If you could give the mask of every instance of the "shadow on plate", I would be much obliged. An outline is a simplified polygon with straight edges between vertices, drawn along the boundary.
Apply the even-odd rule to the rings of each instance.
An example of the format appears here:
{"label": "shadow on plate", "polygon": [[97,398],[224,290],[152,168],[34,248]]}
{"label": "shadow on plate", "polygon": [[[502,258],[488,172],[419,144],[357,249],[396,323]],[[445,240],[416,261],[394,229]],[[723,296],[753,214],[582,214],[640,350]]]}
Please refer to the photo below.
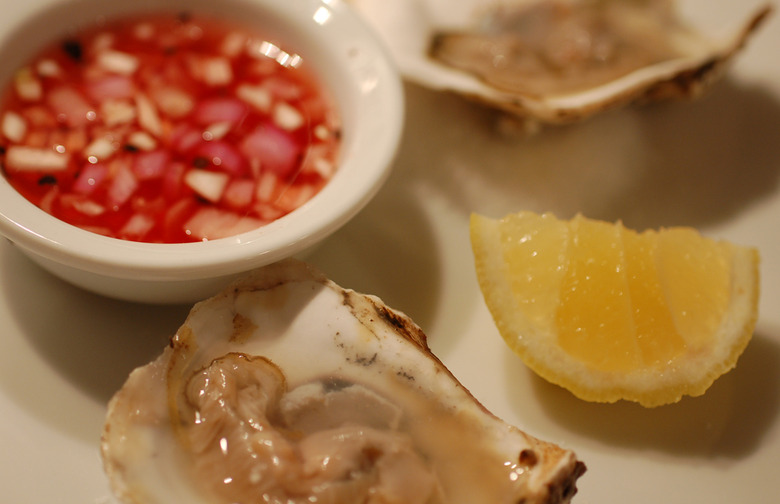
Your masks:
{"label": "shadow on plate", "polygon": [[434,92],[410,85],[406,87],[411,117],[400,154],[401,162],[415,164],[428,184],[449,195],[451,201],[465,213],[475,211],[495,217],[520,210],[551,211],[566,219],[580,211],[589,217],[608,220],[621,219],[628,225],[639,229],[664,225],[689,225],[698,227],[722,222],[756,200],[776,192],[780,170],[780,145],[774,138],[780,127],[780,104],[768,90],[725,80],[700,99],[692,102],[668,102],[607,112],[580,124],[548,128],[533,137],[522,139],[499,134],[496,126],[500,120],[497,113],[448,94]]}
{"label": "shadow on plate", "polygon": [[[103,404],[121,387],[130,371],[139,365],[145,364],[159,354],[185,318],[190,306],[150,306],[113,300],[84,291],[55,277],[34,264],[13,247],[9,246],[1,256],[4,281],[2,287],[9,311],[32,347],[61,376],[76,387]],[[45,390],[41,395],[26,397],[25,401],[46,401]]]}
{"label": "shadow on plate", "polygon": [[636,404],[623,401],[612,404],[599,404],[582,401],[560,387],[553,385],[534,375],[533,382],[535,394],[548,419],[567,430],[610,446],[648,450],[694,457],[721,457],[737,460],[747,457],[759,447],[765,434],[776,421],[780,410],[780,345],[776,342],[780,334],[757,333],[741,357],[736,368],[718,379],[703,396],[685,397],[678,403],[648,409]]}
{"label": "shadow on plate", "polygon": [[380,297],[388,306],[404,312],[423,328],[430,325],[435,316],[440,294],[442,266],[437,259],[441,253],[434,238],[435,234],[418,198],[409,189],[413,185],[407,180],[408,172],[398,165],[378,195],[352,220],[304,258],[315,265],[334,281],[345,288]]}

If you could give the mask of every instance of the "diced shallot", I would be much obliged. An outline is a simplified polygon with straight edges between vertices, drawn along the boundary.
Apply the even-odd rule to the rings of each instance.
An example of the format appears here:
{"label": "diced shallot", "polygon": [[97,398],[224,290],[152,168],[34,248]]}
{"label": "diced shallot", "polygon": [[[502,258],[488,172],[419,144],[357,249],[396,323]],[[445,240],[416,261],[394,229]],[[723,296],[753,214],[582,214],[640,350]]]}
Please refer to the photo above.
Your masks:
{"label": "diced shallot", "polygon": [[224,204],[234,209],[245,209],[252,203],[255,191],[255,181],[252,179],[234,179],[227,185],[222,198]]}
{"label": "diced shallot", "polygon": [[124,75],[107,75],[98,79],[90,80],[87,84],[86,90],[89,97],[98,102],[102,102],[109,99],[125,99],[133,97],[136,91],[136,87],[133,80]]}
{"label": "diced shallot", "polygon": [[49,105],[53,110],[59,121],[63,122],[71,127],[77,127],[86,125],[93,121],[96,117],[96,112],[81,94],[73,88],[63,86],[52,89],[47,95],[47,101]]}
{"label": "diced shallot", "polygon": [[190,67],[190,71],[196,79],[200,80],[210,86],[223,86],[231,83],[233,79],[233,71],[230,61],[224,57],[218,56],[214,57],[192,59]]}
{"label": "diced shallot", "polygon": [[163,178],[162,187],[163,196],[170,200],[178,199],[182,194],[184,185],[183,181],[184,175],[187,170],[185,165],[180,162],[171,162],[168,166]]}
{"label": "diced shallot", "polygon": [[297,185],[285,187],[285,190],[280,193],[277,199],[273,202],[276,207],[286,212],[290,212],[301,206],[312,198],[316,192],[315,188],[311,185],[307,184],[305,185]]}
{"label": "diced shallot", "polygon": [[199,195],[209,201],[216,202],[220,200],[230,178],[226,173],[209,171],[205,170],[194,169],[188,171],[184,176],[184,182]]}
{"label": "diced shallot", "polygon": [[127,139],[127,144],[133,147],[141,150],[148,151],[155,149],[157,146],[157,141],[147,133],[142,131],[137,131],[130,134]]}
{"label": "diced shallot", "polygon": [[270,111],[273,100],[271,93],[268,89],[260,85],[242,84],[236,88],[236,96],[258,110],[266,113]]}
{"label": "diced shallot", "polygon": [[205,126],[216,123],[227,122],[233,124],[237,123],[247,114],[247,106],[239,100],[232,98],[226,97],[224,98],[212,98],[200,102],[195,109],[193,114],[193,118],[197,123]]}
{"label": "diced shallot", "polygon": [[22,141],[27,131],[27,124],[24,118],[20,115],[12,111],[8,111],[3,115],[1,129],[4,136],[10,141],[18,143]]}
{"label": "diced shallot", "polygon": [[293,131],[299,128],[305,124],[305,119],[299,110],[285,102],[280,102],[274,107],[273,118],[276,125],[287,131]]}
{"label": "diced shallot", "polygon": [[58,171],[65,170],[68,166],[70,156],[66,153],[61,153],[49,148],[36,148],[19,145],[12,145],[7,148],[5,158],[5,167],[10,171]]}
{"label": "diced shallot", "polygon": [[115,163],[116,171],[108,191],[108,203],[116,208],[120,207],[128,201],[138,188],[139,182],[128,165],[124,163]]}
{"label": "diced shallot", "polygon": [[135,99],[137,110],[139,125],[151,134],[158,137],[162,135],[162,123],[156,108],[150,99],[143,94],[139,93]]}
{"label": "diced shallot", "polygon": [[59,202],[63,207],[72,209],[83,215],[92,217],[103,214],[106,210],[102,205],[81,195],[71,193],[60,196]]}
{"label": "diced shallot", "polygon": [[14,82],[15,90],[20,99],[27,101],[37,101],[41,99],[43,95],[43,88],[41,83],[33,73],[29,67],[24,67],[15,73]]}
{"label": "diced shallot", "polygon": [[235,147],[229,142],[217,140],[218,141],[204,141],[199,144],[194,151],[196,155],[208,161],[208,163],[221,170],[236,175],[244,175],[247,171],[247,167],[245,159]]}
{"label": "diced shallot", "polygon": [[242,216],[232,212],[213,207],[201,207],[185,224],[185,230],[194,238],[200,240],[209,240],[223,238],[254,230],[266,222],[255,218]]}
{"label": "diced shallot", "polygon": [[170,158],[170,154],[164,150],[153,150],[155,151],[137,153],[133,165],[133,171],[139,180],[159,179],[163,177],[167,168]]}
{"label": "diced shallot", "polygon": [[128,101],[124,100],[115,100],[109,99],[102,102],[100,112],[102,119],[107,126],[115,126],[121,124],[126,124],[132,122],[136,117],[136,109],[134,105]]}
{"label": "diced shallot", "polygon": [[258,201],[269,203],[276,199],[281,186],[278,176],[272,172],[268,171],[261,174],[258,179],[255,196]]}
{"label": "diced shallot", "polygon": [[282,177],[288,177],[296,170],[297,164],[301,157],[301,146],[287,133],[272,125],[264,125],[257,128],[243,139],[241,146],[242,152],[248,157],[258,159],[263,169],[272,171]]}
{"label": "diced shallot", "polygon": [[224,55],[232,58],[238,56],[242,51],[246,45],[247,41],[246,35],[238,31],[234,31],[227,34],[223,40],[220,49]]}
{"label": "diced shallot", "polygon": [[55,77],[59,77],[63,71],[57,62],[51,59],[43,59],[37,63],[36,69],[38,73],[41,77],[46,77],[50,78]]}
{"label": "diced shallot", "polygon": [[87,195],[93,192],[107,177],[107,168],[105,164],[101,163],[97,163],[95,164],[85,164],[84,166],[78,175],[72,187],[72,189],[75,193]]}
{"label": "diced shallot", "polygon": [[141,213],[137,213],[132,216],[119,231],[120,236],[138,239],[143,237],[155,226],[155,219],[151,216]]}
{"label": "diced shallot", "polygon": [[136,57],[127,53],[114,50],[106,50],[99,53],[97,57],[97,63],[105,70],[123,75],[131,75],[137,70],[139,63]]}
{"label": "diced shallot", "polygon": [[181,123],[172,130],[170,137],[171,146],[176,152],[183,153],[189,152],[203,141],[202,132],[187,123]]}
{"label": "diced shallot", "polygon": [[223,121],[209,125],[202,133],[203,139],[209,141],[222,139],[230,131],[232,127],[231,123],[227,121]]}
{"label": "diced shallot", "polygon": [[84,157],[93,163],[99,160],[106,160],[114,154],[118,148],[117,144],[110,136],[103,136],[97,138],[94,140],[84,148]]}
{"label": "diced shallot", "polygon": [[180,118],[185,116],[193,110],[195,103],[192,97],[186,92],[178,88],[172,86],[168,86],[152,91],[152,98],[162,112],[173,118]]}

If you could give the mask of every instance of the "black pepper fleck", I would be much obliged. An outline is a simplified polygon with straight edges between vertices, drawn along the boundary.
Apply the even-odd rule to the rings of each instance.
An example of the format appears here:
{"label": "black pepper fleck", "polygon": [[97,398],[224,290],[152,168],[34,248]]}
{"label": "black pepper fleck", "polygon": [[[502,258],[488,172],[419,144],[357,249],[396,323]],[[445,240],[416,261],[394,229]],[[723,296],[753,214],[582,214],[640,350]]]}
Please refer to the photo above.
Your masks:
{"label": "black pepper fleck", "polygon": [[79,41],[72,39],[67,39],[62,44],[62,48],[65,53],[72,59],[77,62],[83,62],[83,47]]}
{"label": "black pepper fleck", "polygon": [[196,168],[205,168],[209,166],[209,161],[207,158],[199,156],[200,157],[195,157],[192,162],[192,166]]}
{"label": "black pepper fleck", "polygon": [[56,185],[58,181],[57,178],[51,175],[45,175],[38,179],[38,185]]}

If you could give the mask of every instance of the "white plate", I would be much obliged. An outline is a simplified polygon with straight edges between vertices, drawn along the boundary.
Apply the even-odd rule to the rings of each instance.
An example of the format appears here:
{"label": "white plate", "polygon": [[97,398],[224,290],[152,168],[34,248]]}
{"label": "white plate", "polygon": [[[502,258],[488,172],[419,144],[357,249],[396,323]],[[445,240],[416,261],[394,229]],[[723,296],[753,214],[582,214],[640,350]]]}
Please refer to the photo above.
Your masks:
{"label": "white plate", "polygon": [[[491,411],[534,434],[576,450],[587,466],[575,504],[777,502],[776,468],[780,462],[780,146],[780,66],[775,55],[780,43],[780,20],[773,18],[750,44],[727,79],[701,101],[619,111],[578,126],[549,131],[527,141],[500,138],[493,133],[494,114],[455,97],[408,86],[407,127],[393,176],[375,200],[353,221],[322,245],[309,259],[343,286],[375,294],[412,316],[427,332],[433,350]],[[708,235],[757,246],[762,254],[762,295],[756,335],[733,371],[718,380],[704,396],[650,411],[631,404],[600,405],[585,403],[535,377],[505,348],[486,310],[474,276],[467,220],[471,211],[497,216],[522,209],[550,210],[565,218],[579,211],[593,218],[621,219],[635,228],[680,224],[695,226]],[[107,300],[66,285],[33,265],[6,241],[0,244],[0,502],[19,503],[112,504],[99,456],[98,443],[106,403],[131,369],[155,357],[184,318],[189,307],[152,307]],[[714,0],[704,4],[724,15],[739,9],[739,0]]]}

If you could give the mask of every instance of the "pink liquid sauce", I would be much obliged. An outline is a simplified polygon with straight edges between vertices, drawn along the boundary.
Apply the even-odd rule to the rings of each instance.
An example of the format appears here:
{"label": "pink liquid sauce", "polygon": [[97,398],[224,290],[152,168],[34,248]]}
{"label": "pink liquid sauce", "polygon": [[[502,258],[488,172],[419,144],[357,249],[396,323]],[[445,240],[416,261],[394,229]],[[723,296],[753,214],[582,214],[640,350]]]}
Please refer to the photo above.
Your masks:
{"label": "pink liquid sauce", "polygon": [[61,220],[87,230],[114,238],[147,242],[178,243],[222,238],[258,228],[298,208],[321,190],[335,172],[340,142],[340,123],[331,100],[301,58],[262,36],[226,23],[189,16],[158,15],[120,20],[100,25],[52,45],[16,73],[4,97],[0,120],[0,161],[5,178],[29,201]]}

